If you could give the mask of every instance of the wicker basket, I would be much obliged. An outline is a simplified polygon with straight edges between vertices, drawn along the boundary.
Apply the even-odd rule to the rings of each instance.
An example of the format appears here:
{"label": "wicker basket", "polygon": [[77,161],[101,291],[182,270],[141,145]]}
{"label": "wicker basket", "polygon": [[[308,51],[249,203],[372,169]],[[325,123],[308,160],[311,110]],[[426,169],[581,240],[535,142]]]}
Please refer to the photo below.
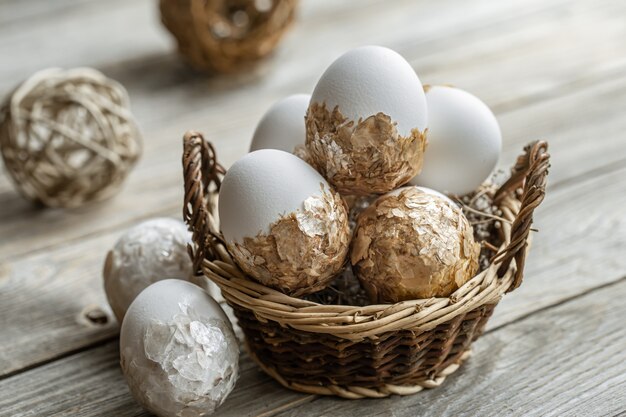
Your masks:
{"label": "wicker basket", "polygon": [[544,198],[549,158],[546,142],[536,142],[528,145],[512,170],[511,178],[493,194],[494,202],[499,206],[506,221],[501,222],[498,252],[491,264],[447,298],[436,298],[405,301],[390,305],[370,305],[363,307],[344,305],[324,305],[288,296],[247,278],[236,265],[225,248],[214,213],[221,179],[225,171],[216,160],[214,149],[199,133],[189,132],[185,135],[183,162],[185,186],[184,217],[193,233],[195,247],[191,249],[197,271],[218,285],[225,299],[234,310],[245,336],[246,349],[263,370],[287,388],[311,394],[332,395],[353,399],[367,397],[381,398],[394,394],[407,395],[438,386],[469,356],[471,343],[481,335],[486,323],[503,294],[518,287],[521,283],[533,212]]}

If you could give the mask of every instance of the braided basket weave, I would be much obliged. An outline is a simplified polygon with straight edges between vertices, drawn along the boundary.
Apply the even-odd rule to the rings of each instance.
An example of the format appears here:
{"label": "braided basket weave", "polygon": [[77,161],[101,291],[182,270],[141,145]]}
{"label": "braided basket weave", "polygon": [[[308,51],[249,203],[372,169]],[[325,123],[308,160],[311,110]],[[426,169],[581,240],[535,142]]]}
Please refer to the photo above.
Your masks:
{"label": "braided basket weave", "polygon": [[185,191],[183,215],[193,234],[194,246],[191,250],[196,270],[218,285],[226,301],[234,310],[245,336],[246,347],[250,355],[263,370],[287,388],[311,394],[332,395],[353,399],[366,397],[379,398],[394,394],[407,395],[438,386],[470,355],[470,345],[482,332],[496,305],[504,294],[517,288],[521,284],[533,212],[544,198],[549,159],[546,142],[535,142],[527,146],[512,170],[512,176],[492,196],[506,221],[501,221],[498,252],[489,265],[449,297],[405,301],[390,305],[371,305],[360,307],[345,305],[326,305],[291,297],[248,279],[236,265],[225,247],[215,214],[220,181],[226,170],[217,162],[214,148],[199,133],[189,132],[185,135],[183,160]]}

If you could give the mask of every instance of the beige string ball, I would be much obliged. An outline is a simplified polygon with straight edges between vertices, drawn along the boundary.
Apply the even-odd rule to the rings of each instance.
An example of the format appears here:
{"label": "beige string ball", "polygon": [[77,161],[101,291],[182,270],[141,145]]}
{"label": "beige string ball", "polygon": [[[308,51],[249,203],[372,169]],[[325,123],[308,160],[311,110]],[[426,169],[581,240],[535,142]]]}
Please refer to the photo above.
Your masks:
{"label": "beige string ball", "polygon": [[177,40],[179,51],[196,69],[228,73],[247,68],[272,52],[294,20],[297,0],[160,0],[161,21]]}
{"label": "beige string ball", "polygon": [[5,165],[17,188],[26,198],[50,207],[75,207],[90,202],[102,200],[115,194],[142,153],[142,142],[140,132],[130,111],[128,94],[122,85],[93,69],[83,68],[64,70],[55,68],[37,72],[15,89],[6,99],[0,109],[0,149]]}

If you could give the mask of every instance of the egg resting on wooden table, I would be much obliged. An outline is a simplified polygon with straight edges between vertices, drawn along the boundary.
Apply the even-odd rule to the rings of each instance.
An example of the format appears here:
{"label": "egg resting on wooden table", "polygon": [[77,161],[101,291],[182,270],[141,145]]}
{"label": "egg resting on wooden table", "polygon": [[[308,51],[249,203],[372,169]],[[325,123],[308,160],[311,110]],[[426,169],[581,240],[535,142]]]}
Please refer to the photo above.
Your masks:
{"label": "egg resting on wooden table", "polygon": [[188,280],[193,272],[192,262],[187,251],[187,246],[191,241],[191,234],[183,222],[172,218],[155,218],[140,223],[126,231],[118,240],[113,248],[108,252],[103,270],[104,286],[108,301],[120,324],[129,305],[140,292],[151,284],[161,279],[172,278]]}
{"label": "egg resting on wooden table", "polygon": [[311,163],[341,193],[358,195],[381,194],[392,190],[405,183],[420,172],[424,150],[426,145],[427,109],[423,88],[417,75],[407,61],[397,53],[387,48],[376,46],[366,46],[349,51],[334,61],[321,77],[314,90],[306,117],[306,145]]}
{"label": "egg resting on wooden table", "polygon": [[265,149],[247,154],[233,164],[224,177],[219,193],[219,214],[221,229],[229,251],[235,261],[245,273],[265,285],[291,295],[297,296],[317,291],[325,287],[336,273],[340,271],[347,255],[350,237],[346,207],[341,197],[314,168],[299,158],[284,151]]}
{"label": "egg resting on wooden table", "polygon": [[424,157],[422,172],[411,180],[411,184],[424,186],[455,195],[464,195],[477,189],[489,176],[497,164],[502,146],[502,139],[500,127],[493,113],[480,99],[460,89],[447,86],[434,86],[426,88],[426,97],[429,114],[428,138],[429,144]]}
{"label": "egg resting on wooden table", "polygon": [[358,216],[351,254],[351,260],[357,277],[366,291],[372,303],[393,303],[404,300],[448,296],[474,276],[478,268],[479,244],[475,243],[471,226],[460,209],[447,198],[436,192],[413,186],[407,186],[381,196]]}
{"label": "egg resting on wooden table", "polygon": [[190,417],[211,415],[232,390],[238,377],[238,362],[239,356],[238,343],[229,320],[217,302],[198,286],[182,280],[162,280],[150,286],[140,293],[130,306],[122,324],[120,338],[121,367],[133,397],[144,407],[159,416],[181,416]]}
{"label": "egg resting on wooden table", "polygon": [[306,161],[306,150],[304,146],[306,135],[304,119],[310,100],[311,96],[307,94],[295,94],[282,99],[272,105],[269,110],[265,113],[255,130],[250,147],[249,152],[262,149],[276,149],[295,154]]}

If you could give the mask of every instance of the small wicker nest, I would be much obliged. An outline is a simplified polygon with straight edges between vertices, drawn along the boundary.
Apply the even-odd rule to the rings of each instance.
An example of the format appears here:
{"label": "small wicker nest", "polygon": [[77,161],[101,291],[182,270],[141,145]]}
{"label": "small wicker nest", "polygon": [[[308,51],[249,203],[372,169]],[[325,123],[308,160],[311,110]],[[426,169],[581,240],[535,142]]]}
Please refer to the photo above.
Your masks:
{"label": "small wicker nest", "polygon": [[160,10],[163,24],[176,38],[180,53],[197,69],[227,73],[245,69],[273,51],[285,32],[291,25],[294,19],[297,0],[160,0]]}
{"label": "small wicker nest", "polygon": [[5,165],[17,188],[26,198],[50,207],[75,207],[87,202],[105,199],[116,192],[140,156],[142,149],[141,135],[130,111],[128,94],[122,86],[94,69],[78,68],[73,70],[50,69],[37,72],[14,90],[6,99],[0,109],[0,147]]}
{"label": "small wicker nest", "polygon": [[514,167],[510,178],[489,196],[501,214],[500,228],[495,227],[487,245],[496,251],[491,261],[474,277],[449,297],[413,300],[390,304],[358,306],[348,305],[325,305],[309,300],[294,298],[264,286],[246,277],[236,265],[224,245],[215,213],[215,202],[224,170],[217,162],[213,147],[198,133],[190,132],[185,135],[183,161],[185,186],[184,217],[193,233],[195,246],[192,250],[196,271],[217,284],[227,302],[234,310],[245,336],[246,347],[250,355],[263,370],[287,388],[311,394],[332,395],[353,399],[366,397],[379,398],[394,394],[407,395],[438,386],[469,356],[471,343],[481,334],[496,305],[504,294],[517,288],[521,284],[533,212],[544,198],[549,159],[546,142],[535,142],[527,146]]}

